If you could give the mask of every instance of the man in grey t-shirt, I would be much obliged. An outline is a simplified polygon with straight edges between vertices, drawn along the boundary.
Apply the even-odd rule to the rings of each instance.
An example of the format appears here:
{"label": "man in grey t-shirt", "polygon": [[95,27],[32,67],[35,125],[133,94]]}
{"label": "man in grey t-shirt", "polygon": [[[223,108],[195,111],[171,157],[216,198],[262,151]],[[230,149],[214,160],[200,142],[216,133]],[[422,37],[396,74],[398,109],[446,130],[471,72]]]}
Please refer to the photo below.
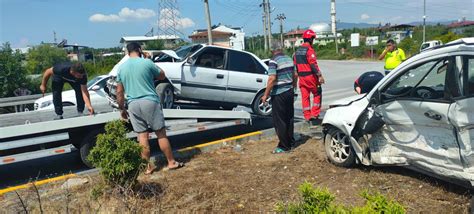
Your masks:
{"label": "man in grey t-shirt", "polygon": [[[117,100],[122,118],[126,119],[130,118],[134,131],[138,133],[138,140],[143,149],[141,157],[148,161],[150,157],[149,134],[149,130],[155,132],[158,139],[158,143],[160,148],[166,156],[168,163],[168,169],[176,169],[185,165],[179,162],[175,161],[170,144],[166,134],[165,123],[159,97],[155,91],[154,80],[161,80],[165,79],[164,72],[157,67],[151,60],[142,58],[142,51],[140,45],[135,42],[131,42],[127,47],[130,58],[119,67],[117,78]],[[154,171],[155,167],[149,163],[145,174],[150,174]],[[125,100],[124,93],[127,95],[128,113],[125,108]]]}

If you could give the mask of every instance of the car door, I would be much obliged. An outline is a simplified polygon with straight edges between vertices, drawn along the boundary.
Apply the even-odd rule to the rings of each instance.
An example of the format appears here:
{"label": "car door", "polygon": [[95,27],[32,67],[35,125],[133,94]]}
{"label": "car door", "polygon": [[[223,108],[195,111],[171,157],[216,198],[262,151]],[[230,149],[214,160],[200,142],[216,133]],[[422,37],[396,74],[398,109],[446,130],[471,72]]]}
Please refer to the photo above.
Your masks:
{"label": "car door", "polygon": [[385,125],[375,133],[369,141],[371,148],[372,157],[374,162],[380,164],[392,164],[409,165],[439,174],[451,173],[455,171],[462,172],[462,165],[459,155],[459,148],[456,136],[456,132],[448,117],[448,112],[452,103],[452,94],[448,87],[447,76],[452,74],[453,57],[443,57],[426,61],[409,66],[391,79],[380,91],[380,104],[375,107],[375,112],[382,117]]}
{"label": "car door", "polygon": [[226,91],[227,84],[229,77],[228,71],[224,69],[225,65],[226,49],[214,47],[207,47],[192,56],[190,60],[183,64],[181,79],[181,97],[193,100],[223,101]]}
{"label": "car door", "polygon": [[227,68],[229,71],[229,79],[227,91],[225,101],[227,102],[243,104],[251,104],[258,91],[265,88],[267,80],[266,69],[255,57],[248,53],[234,50],[228,50],[228,59]]}
{"label": "car door", "polygon": [[455,81],[459,82],[461,86],[459,89],[460,93],[450,109],[449,117],[455,127],[460,146],[460,153],[464,166],[464,172],[463,177],[474,183],[474,107],[474,56],[471,51],[471,55],[457,56],[456,61],[456,70],[459,71]]}

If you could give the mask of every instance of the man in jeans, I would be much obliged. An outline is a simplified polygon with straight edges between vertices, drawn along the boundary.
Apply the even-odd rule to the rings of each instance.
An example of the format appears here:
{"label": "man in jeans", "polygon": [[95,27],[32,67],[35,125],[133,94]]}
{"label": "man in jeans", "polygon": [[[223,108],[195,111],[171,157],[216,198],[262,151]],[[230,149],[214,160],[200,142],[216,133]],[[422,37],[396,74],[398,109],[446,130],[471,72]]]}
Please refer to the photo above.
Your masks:
{"label": "man in jeans", "polygon": [[77,108],[78,115],[82,115],[85,106],[87,106],[90,114],[94,114],[94,110],[91,104],[90,100],[90,96],[87,87],[87,75],[85,69],[81,63],[74,63],[66,62],[57,64],[50,68],[45,71],[43,77],[40,89],[43,94],[43,97],[46,90],[46,86],[51,76],[52,78],[52,86],[53,102],[55,110],[56,115],[55,120],[59,119],[63,119],[62,91],[63,89],[64,83],[69,83],[74,90],[75,91]]}
{"label": "man in jeans", "polygon": [[[160,99],[155,90],[154,83],[155,80],[161,80],[165,79],[164,72],[155,65],[151,60],[142,58],[143,53],[139,44],[135,42],[127,44],[127,50],[130,58],[119,67],[117,78],[117,99],[122,118],[126,120],[129,116],[134,131],[138,133],[138,140],[142,148],[142,158],[148,161],[150,157],[149,134],[149,130],[155,132],[158,139],[158,143],[160,148],[163,152],[167,159],[168,165],[167,169],[176,169],[185,165],[179,162],[175,161],[170,144],[166,134],[165,123],[162,108],[160,103]],[[148,163],[145,174],[151,174],[155,168],[152,164]],[[128,111],[125,109],[124,92],[127,96]]]}
{"label": "man in jeans", "polygon": [[294,147],[295,141],[293,136],[294,132],[294,89],[297,83],[297,77],[295,73],[293,61],[292,59],[284,54],[281,49],[281,44],[273,44],[272,51],[273,56],[269,63],[269,67],[268,74],[269,76],[266,89],[262,98],[262,102],[267,103],[269,95],[271,95],[272,109],[272,114],[273,122],[279,141],[277,146],[272,153],[276,154],[286,152],[290,150]]}

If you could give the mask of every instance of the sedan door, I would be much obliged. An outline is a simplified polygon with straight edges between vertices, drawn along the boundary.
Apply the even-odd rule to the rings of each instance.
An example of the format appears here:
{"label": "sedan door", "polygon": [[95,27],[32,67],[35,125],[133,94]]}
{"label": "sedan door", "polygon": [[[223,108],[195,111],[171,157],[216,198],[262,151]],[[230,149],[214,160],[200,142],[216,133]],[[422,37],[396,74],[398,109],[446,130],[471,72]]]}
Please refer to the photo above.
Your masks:
{"label": "sedan door", "polygon": [[452,101],[452,93],[448,86],[447,76],[452,75],[453,57],[442,57],[413,65],[402,71],[380,90],[380,105],[375,107],[375,112],[382,117],[386,125],[373,135],[369,142],[374,163],[381,164],[389,164],[408,165],[441,175],[462,172],[462,165],[459,155],[459,147],[456,136],[456,130],[448,118],[448,114]]}
{"label": "sedan door", "polygon": [[226,50],[221,48],[213,47],[206,47],[201,51],[192,56],[191,60],[189,60],[194,62],[191,64],[187,62],[183,64],[181,86],[181,96],[186,99],[193,100],[201,100],[218,101],[223,102],[229,77],[228,71],[224,69],[225,67],[225,60]]}
{"label": "sedan door", "polygon": [[457,73],[455,81],[459,82],[461,86],[459,89],[459,97],[455,99],[455,102],[450,109],[449,117],[456,129],[458,139],[459,139],[461,157],[464,164],[464,172],[462,176],[467,180],[474,184],[474,107],[474,57],[471,52],[471,55],[458,56],[456,59],[456,69]]}
{"label": "sedan door", "polygon": [[228,59],[227,68],[229,71],[229,81],[225,100],[226,102],[250,105],[255,97],[258,91],[266,87],[266,83],[268,78],[266,74],[266,68],[258,62],[256,58],[249,53],[232,50],[228,50]]}

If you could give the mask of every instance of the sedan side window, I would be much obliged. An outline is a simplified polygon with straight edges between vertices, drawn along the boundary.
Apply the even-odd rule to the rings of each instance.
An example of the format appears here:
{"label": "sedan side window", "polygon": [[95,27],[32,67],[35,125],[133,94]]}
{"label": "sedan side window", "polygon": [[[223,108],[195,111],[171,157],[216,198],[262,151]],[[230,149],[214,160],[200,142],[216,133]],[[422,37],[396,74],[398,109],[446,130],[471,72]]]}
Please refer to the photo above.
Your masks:
{"label": "sedan side window", "polygon": [[474,57],[473,59],[472,57],[467,59],[468,74],[467,77],[467,86],[468,96],[473,96],[474,94]]}
{"label": "sedan side window", "polygon": [[[246,72],[251,73],[258,73],[262,72],[261,64],[259,68],[254,59],[251,55],[246,53],[235,51],[229,51],[229,60],[228,69],[234,71]],[[263,67],[263,73],[265,72]]]}
{"label": "sedan side window", "polygon": [[213,68],[218,69],[224,69],[224,61],[225,51],[224,49],[214,48],[207,48],[197,56],[197,59],[195,65],[201,67]]}
{"label": "sedan side window", "polygon": [[420,65],[407,71],[390,84],[382,94],[384,99],[405,98],[410,98],[428,100],[444,99],[445,95],[445,83],[449,62],[446,58],[441,60],[431,61]]}

